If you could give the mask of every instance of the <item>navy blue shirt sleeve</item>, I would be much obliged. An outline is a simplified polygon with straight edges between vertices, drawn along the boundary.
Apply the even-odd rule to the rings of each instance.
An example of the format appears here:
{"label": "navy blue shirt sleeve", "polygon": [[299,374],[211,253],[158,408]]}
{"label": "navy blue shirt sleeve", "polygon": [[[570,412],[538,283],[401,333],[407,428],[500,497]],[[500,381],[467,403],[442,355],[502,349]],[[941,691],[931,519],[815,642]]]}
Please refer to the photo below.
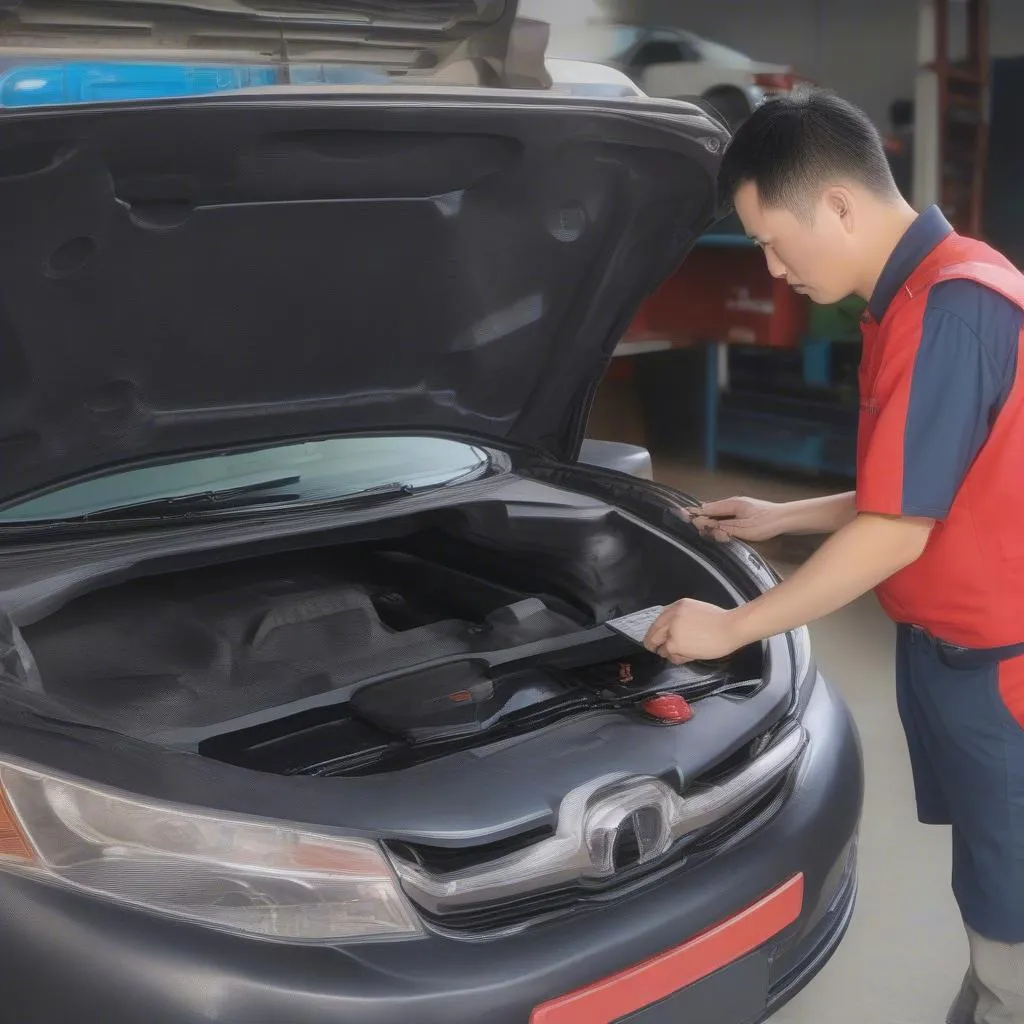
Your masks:
{"label": "navy blue shirt sleeve", "polygon": [[1018,342],[1024,319],[1024,313],[1009,300],[975,282],[959,279],[940,283],[931,290],[922,326],[922,333],[914,363],[904,441],[903,515],[945,519],[967,472],[987,438],[992,425],[1010,391],[1016,370]]}

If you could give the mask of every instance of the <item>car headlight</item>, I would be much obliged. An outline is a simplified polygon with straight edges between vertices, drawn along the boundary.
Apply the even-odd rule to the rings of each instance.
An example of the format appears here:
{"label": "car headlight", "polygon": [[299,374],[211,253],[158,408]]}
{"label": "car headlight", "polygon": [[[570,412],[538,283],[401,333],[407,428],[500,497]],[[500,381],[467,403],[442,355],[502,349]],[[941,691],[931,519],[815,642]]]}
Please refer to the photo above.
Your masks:
{"label": "car headlight", "polygon": [[297,827],[222,817],[147,801],[0,762],[0,868],[42,877],[85,893],[223,929],[281,940],[321,941],[420,934],[418,919],[398,889],[397,881],[380,848],[373,842],[305,831]]}

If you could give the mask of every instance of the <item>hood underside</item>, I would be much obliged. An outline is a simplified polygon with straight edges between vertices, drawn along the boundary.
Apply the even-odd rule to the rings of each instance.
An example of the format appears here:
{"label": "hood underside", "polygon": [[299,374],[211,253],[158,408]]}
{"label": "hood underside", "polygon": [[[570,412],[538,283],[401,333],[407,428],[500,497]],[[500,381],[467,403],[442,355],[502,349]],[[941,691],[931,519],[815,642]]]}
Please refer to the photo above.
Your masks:
{"label": "hood underside", "polygon": [[696,107],[651,101],[591,101],[525,93],[390,89],[316,97],[237,96],[133,105],[10,112],[0,119],[0,337],[0,502],[121,466],[210,451],[352,432],[444,433],[535,449],[562,459],[575,457],[594,387],[641,299],[675,266],[715,214],[715,174],[724,131]]}

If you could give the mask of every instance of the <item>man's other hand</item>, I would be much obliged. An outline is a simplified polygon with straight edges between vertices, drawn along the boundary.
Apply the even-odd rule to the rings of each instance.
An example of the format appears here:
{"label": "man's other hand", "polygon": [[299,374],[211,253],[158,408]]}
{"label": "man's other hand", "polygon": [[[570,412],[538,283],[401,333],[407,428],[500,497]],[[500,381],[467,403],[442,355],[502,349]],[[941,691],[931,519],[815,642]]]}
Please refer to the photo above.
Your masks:
{"label": "man's other hand", "polygon": [[675,664],[724,658],[743,645],[734,615],[723,608],[691,599],[683,599],[667,607],[652,625],[644,641],[646,648]]}
{"label": "man's other hand", "polygon": [[784,505],[768,501],[745,497],[734,497],[707,503],[685,510],[686,517],[705,537],[723,542],[735,539],[747,542],[759,542],[773,539],[786,532]]}

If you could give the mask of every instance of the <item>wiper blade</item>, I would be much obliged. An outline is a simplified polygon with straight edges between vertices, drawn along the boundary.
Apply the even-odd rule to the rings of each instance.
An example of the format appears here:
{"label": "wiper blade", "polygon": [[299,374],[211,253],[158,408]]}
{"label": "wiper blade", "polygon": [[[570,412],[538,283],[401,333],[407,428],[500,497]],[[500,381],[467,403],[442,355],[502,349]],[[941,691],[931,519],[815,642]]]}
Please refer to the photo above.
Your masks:
{"label": "wiper blade", "polygon": [[[262,492],[275,490],[296,484],[302,479],[297,474],[229,488],[207,490],[166,497],[154,498],[98,510],[75,517],[72,521],[95,521],[124,518],[132,518],[137,515],[157,517],[191,511],[197,508],[227,506],[238,504],[248,504],[247,497],[258,495],[259,502],[266,500]],[[274,495],[275,500],[294,500],[300,496],[292,493]]]}
{"label": "wiper blade", "polygon": [[407,497],[422,491],[435,489],[436,485],[417,487],[404,482],[394,482],[336,496],[312,496],[303,493],[285,492],[267,494],[263,492],[297,483],[302,477],[292,476],[231,488],[204,491],[145,500],[67,517],[0,523],[0,532],[26,534],[41,530],[48,531],[73,530],[76,526],[112,524],[124,521],[139,523],[198,518],[222,512],[230,513],[246,509],[270,508],[280,502],[306,509],[329,510],[374,503],[396,497]]}
{"label": "wiper blade", "polygon": [[358,491],[329,500],[333,504],[346,504],[366,499],[374,500],[379,497],[400,496],[408,496],[423,488],[417,488],[410,484],[402,482],[392,482]]}
{"label": "wiper blade", "polygon": [[[62,522],[101,522],[140,518],[158,519],[192,515],[197,512],[231,509],[268,504],[268,497],[263,492],[299,483],[301,476],[292,476],[236,487],[147,500],[92,512]],[[269,496],[275,502],[299,502],[302,506],[339,507],[377,501],[383,498],[413,495],[418,489],[407,483],[393,482],[334,497],[308,497],[295,493],[279,493]],[[63,521],[52,521],[56,525]]]}

